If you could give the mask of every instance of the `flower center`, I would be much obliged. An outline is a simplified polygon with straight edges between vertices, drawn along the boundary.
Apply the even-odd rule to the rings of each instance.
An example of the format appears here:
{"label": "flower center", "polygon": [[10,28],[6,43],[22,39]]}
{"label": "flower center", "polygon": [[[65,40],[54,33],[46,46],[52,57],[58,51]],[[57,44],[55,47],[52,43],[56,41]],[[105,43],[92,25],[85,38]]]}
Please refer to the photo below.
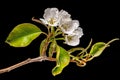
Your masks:
{"label": "flower center", "polygon": [[56,22],[54,18],[51,18],[49,22],[49,23],[53,25],[55,22]]}
{"label": "flower center", "polygon": [[62,26],[65,31],[69,30],[68,29],[68,24],[65,24],[63,25]]}
{"label": "flower center", "polygon": [[67,38],[69,42],[70,41],[72,40],[72,36],[68,36]]}

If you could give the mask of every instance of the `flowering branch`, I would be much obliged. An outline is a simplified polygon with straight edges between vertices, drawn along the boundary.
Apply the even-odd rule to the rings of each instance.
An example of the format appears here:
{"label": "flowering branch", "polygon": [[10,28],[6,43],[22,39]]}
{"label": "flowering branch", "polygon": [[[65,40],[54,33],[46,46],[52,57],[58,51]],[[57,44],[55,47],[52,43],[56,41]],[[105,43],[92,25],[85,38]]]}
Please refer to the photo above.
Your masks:
{"label": "flowering branch", "polygon": [[[75,47],[68,50],[59,45],[58,46],[58,41],[60,40],[64,41],[64,44],[71,46],[78,46],[80,42],[80,38],[84,35],[83,30],[80,26],[79,28],[80,25],[78,20],[74,20],[72,19],[70,14],[64,10],[60,10],[60,11],[56,8],[46,8],[44,12],[43,18],[38,19],[32,18],[32,21],[39,23],[45,26],[46,27],[48,32],[45,32],[35,25],[30,23],[23,23],[16,26],[10,33],[7,38],[5,42],[9,44],[10,46],[15,47],[24,47],[28,46],[31,42],[42,34],[43,34],[47,37],[43,39],[40,45],[40,56],[37,57],[32,59],[30,58],[29,58],[26,60],[14,65],[0,70],[0,74],[3,73],[8,72],[17,68],[24,65],[35,62],[42,62],[43,60],[54,61],[56,62],[56,66],[52,69],[52,73],[54,77],[55,76],[61,73],[64,68],[69,65],[70,62],[74,62],[78,65],[76,66],[84,67],[88,61],[90,61],[96,57],[100,56],[102,52],[103,52],[105,48],[109,47],[110,43],[114,42],[115,41],[120,39],[118,38],[113,39],[106,43],[102,42],[98,42],[92,45],[92,38],[89,44],[86,48],[80,47]],[[78,55],[73,55],[76,51],[80,51],[76,54]],[[54,53],[56,56],[55,58],[53,55]],[[90,49],[90,51],[87,50]]]}

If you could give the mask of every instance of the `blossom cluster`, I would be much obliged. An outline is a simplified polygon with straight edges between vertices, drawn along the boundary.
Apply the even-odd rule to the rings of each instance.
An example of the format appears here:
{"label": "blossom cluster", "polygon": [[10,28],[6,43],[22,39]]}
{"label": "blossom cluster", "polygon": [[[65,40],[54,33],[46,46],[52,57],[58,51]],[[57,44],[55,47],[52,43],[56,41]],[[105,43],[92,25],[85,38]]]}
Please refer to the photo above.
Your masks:
{"label": "blossom cluster", "polygon": [[61,30],[65,35],[64,38],[65,36],[65,43],[71,46],[76,46],[80,43],[80,39],[83,35],[83,31],[81,27],[80,26],[79,28],[80,24],[78,20],[72,20],[71,16],[68,12],[64,10],[60,10],[60,11],[56,8],[48,8],[46,9],[45,9],[44,13],[43,18],[40,18],[40,20],[41,20],[43,24],[47,24],[48,26],[55,27],[59,27]]}

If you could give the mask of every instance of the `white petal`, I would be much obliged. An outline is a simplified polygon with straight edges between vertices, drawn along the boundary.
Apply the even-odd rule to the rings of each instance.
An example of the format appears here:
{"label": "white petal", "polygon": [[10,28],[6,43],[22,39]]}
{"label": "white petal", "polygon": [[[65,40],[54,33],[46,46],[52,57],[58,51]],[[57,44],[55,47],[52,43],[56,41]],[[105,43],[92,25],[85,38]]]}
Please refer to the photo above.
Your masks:
{"label": "white petal", "polygon": [[71,34],[73,35],[77,35],[80,39],[84,34],[83,33],[83,29],[80,27],[79,27]]}
{"label": "white petal", "polygon": [[56,21],[58,20],[59,16],[58,17],[59,10],[56,8],[51,8],[51,13],[50,13],[52,18]]}
{"label": "white petal", "polygon": [[43,24],[47,24],[49,23],[45,20],[41,18],[39,19],[41,20]]}
{"label": "white petal", "polygon": [[66,44],[70,45],[71,46],[75,46],[79,45],[80,41],[79,37],[77,36],[70,36],[66,35],[65,38]]}
{"label": "white petal", "polygon": [[64,19],[72,17],[71,16],[67,11],[63,10],[62,10],[59,12],[59,17]]}
{"label": "white petal", "polygon": [[51,8],[51,12],[50,10],[51,14],[51,15],[56,16],[54,15],[58,14],[59,10],[56,8]]}
{"label": "white petal", "polygon": [[62,16],[71,17],[71,16],[67,11],[63,10],[62,9],[59,13],[59,16]]}
{"label": "white petal", "polygon": [[72,22],[71,26],[74,27],[74,30],[78,28],[79,26],[79,21],[77,20],[72,20]]}
{"label": "white petal", "polygon": [[59,17],[60,21],[59,26],[61,26],[61,25],[66,23],[72,21],[71,16],[69,13],[63,10],[62,9],[59,13]]}
{"label": "white petal", "polygon": [[61,26],[60,27],[63,32],[69,35],[71,35],[73,32],[74,31],[79,27],[79,21],[77,20],[73,20],[71,21],[70,21],[66,23]]}
{"label": "white petal", "polygon": [[45,9],[43,17],[45,20],[49,21],[51,17],[50,12],[51,8],[46,8],[48,9]]}

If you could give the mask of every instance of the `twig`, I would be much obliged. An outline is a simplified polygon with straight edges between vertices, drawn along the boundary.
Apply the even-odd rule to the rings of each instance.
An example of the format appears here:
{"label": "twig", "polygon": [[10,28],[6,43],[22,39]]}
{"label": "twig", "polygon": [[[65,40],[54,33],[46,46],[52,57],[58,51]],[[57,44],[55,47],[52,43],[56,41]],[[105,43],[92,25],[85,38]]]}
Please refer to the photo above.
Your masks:
{"label": "twig", "polygon": [[0,74],[7,72],[11,72],[10,71],[22,66],[30,63],[37,62],[42,62],[44,60],[49,60],[45,57],[38,57],[36,58],[32,58],[34,59],[28,58],[28,59],[14,65],[3,69],[0,69]]}
{"label": "twig", "polygon": [[[12,71],[13,70],[20,67],[30,63],[37,62],[41,62],[45,60],[52,61],[56,61],[56,58],[49,57],[45,56],[40,56],[42,57],[31,58],[33,59],[29,58],[21,62],[14,65],[10,66],[6,68],[0,69],[0,74],[1,74]],[[70,60],[70,62],[77,62],[74,60]]]}

